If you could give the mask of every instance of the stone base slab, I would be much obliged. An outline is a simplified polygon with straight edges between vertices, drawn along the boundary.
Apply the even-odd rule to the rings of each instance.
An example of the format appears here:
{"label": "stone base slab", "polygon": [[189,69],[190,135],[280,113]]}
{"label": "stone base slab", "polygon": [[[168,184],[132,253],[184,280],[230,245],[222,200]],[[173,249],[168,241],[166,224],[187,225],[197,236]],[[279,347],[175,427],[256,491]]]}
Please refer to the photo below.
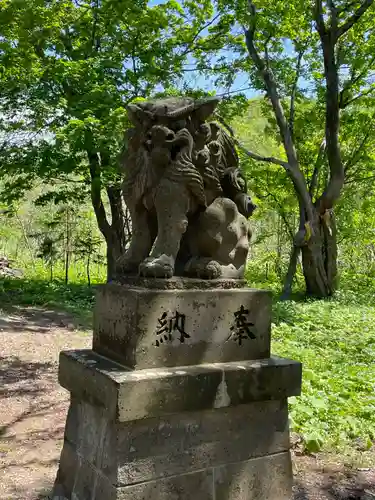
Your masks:
{"label": "stone base slab", "polygon": [[183,474],[236,462],[244,461],[256,457],[283,452],[289,450],[289,438],[287,405],[286,401],[268,401],[215,410],[178,413],[169,416],[119,423],[109,418],[102,408],[72,398],[66,425],[64,451],[68,457],[68,463],[78,462],[97,469],[111,484],[119,487]]}
{"label": "stone base slab", "polygon": [[301,380],[301,364],[280,358],[264,360],[132,371],[89,350],[61,352],[59,372],[60,383],[71,392],[71,400],[66,423],[63,448],[54,491],[54,498],[74,500],[289,500],[291,496],[291,483],[292,473],[289,452],[289,435],[287,397],[299,393]]}
{"label": "stone base slab", "polygon": [[225,465],[218,467],[146,482],[142,482],[124,487],[116,487],[110,484],[107,479],[92,467],[82,462],[77,461],[76,469],[69,471],[73,463],[66,458],[66,469],[60,471],[58,480],[64,481],[65,474],[74,474],[70,492],[66,488],[60,481],[56,483],[53,499],[82,500],[215,500],[292,500],[292,468],[289,452],[284,452],[273,455]]}
{"label": "stone base slab", "polygon": [[[266,358],[270,356],[271,295],[269,291],[243,288],[226,289],[221,282],[213,289],[199,288],[161,289],[113,283],[99,286],[94,313],[94,324],[93,347],[95,351],[132,369],[140,369],[157,367],[194,365],[204,363],[227,362]],[[169,280],[157,280],[165,282]]]}
{"label": "stone base slab", "polygon": [[109,417],[105,409],[72,397],[67,419],[63,446],[54,494],[68,500],[134,500],[190,500],[195,498],[205,500],[286,500],[290,498],[292,475],[289,454],[289,435],[287,401],[267,401],[227,408],[182,413],[133,421],[121,422]]}
{"label": "stone base slab", "polygon": [[62,351],[60,355],[59,374],[59,382],[77,398],[105,408],[106,412],[119,422],[129,421],[187,411],[194,411],[235,406],[256,401],[279,400],[300,394],[302,370],[301,363],[275,356],[267,359],[227,363],[204,364],[195,366],[184,366],[173,368],[159,368],[139,370],[128,370],[122,366],[90,350]]}

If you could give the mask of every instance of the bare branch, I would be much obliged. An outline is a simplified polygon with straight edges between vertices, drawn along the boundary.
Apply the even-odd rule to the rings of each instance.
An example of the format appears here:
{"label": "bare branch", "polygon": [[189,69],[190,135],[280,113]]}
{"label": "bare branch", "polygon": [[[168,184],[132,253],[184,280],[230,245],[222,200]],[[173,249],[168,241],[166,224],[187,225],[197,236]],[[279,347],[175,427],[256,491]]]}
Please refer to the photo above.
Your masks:
{"label": "bare branch", "polygon": [[263,162],[272,163],[283,167],[287,170],[289,170],[289,164],[286,162],[276,158],[272,157],[266,157],[250,151],[245,147],[237,140],[236,139],[236,143],[243,152],[249,157],[255,160]]}
{"label": "bare branch", "polygon": [[216,94],[216,96],[221,97],[223,97],[231,94],[235,94],[243,92],[247,90],[250,90],[254,88],[253,86],[248,86],[250,87],[247,87],[236,89],[229,91],[223,92],[225,93]]}
{"label": "bare branch", "polygon": [[345,23],[340,26],[337,31],[336,34],[337,39],[344,35],[363,15],[373,4],[375,0],[364,0],[360,7],[358,8],[354,14],[347,19]]}
{"label": "bare branch", "polygon": [[371,92],[375,92],[375,85],[373,86],[372,86],[368,89],[367,90],[362,92],[350,99],[344,102],[341,109],[344,109],[348,106],[354,102],[355,102],[363,97],[369,96],[373,93]]}
{"label": "bare branch", "polygon": [[213,18],[197,31],[189,42],[188,46],[185,51],[181,54],[181,56],[185,56],[186,55],[192,50],[191,47],[195,42],[203,31],[213,24],[216,20],[220,17],[221,13],[216,14]]}
{"label": "bare branch", "polygon": [[352,69],[350,78],[344,82],[343,87],[341,91],[339,100],[340,104],[340,109],[344,109],[347,105],[347,104],[344,98],[345,92],[349,90],[352,86],[358,83],[360,79],[364,78],[371,69],[375,62],[375,54],[374,54],[368,58],[367,63],[363,69],[356,75],[352,67]]}
{"label": "bare branch", "polygon": [[233,129],[220,115],[216,114],[215,116],[220,123],[228,130],[232,138],[238,147],[249,157],[255,160],[264,162],[271,163],[284,167],[286,169],[290,168],[289,167],[288,163],[284,161],[277,158],[263,156],[248,150],[236,137],[236,135]]}
{"label": "bare branch", "polygon": [[359,155],[365,146],[369,138],[373,131],[373,127],[369,127],[366,131],[366,132],[362,140],[351,156],[345,164],[344,169],[345,167],[345,173],[347,173],[349,169],[355,165],[357,163]]}

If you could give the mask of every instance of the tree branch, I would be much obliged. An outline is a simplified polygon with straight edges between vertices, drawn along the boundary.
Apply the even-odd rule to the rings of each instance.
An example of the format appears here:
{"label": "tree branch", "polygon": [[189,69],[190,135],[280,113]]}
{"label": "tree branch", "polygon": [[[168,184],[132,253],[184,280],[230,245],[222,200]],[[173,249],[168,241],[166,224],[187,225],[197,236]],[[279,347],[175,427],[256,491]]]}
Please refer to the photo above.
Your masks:
{"label": "tree branch", "polygon": [[93,12],[93,21],[92,34],[91,47],[97,52],[99,51],[100,47],[100,41],[99,37],[98,40],[96,37],[98,21],[99,0],[95,0],[95,5],[92,6]]}
{"label": "tree branch", "polygon": [[345,180],[345,184],[357,183],[358,182],[369,180],[374,180],[375,178],[375,174],[374,176],[362,177],[352,177],[348,178]]}
{"label": "tree branch", "polygon": [[324,21],[322,0],[316,0],[315,3],[315,15],[314,15],[318,33],[322,36],[322,35],[326,34],[326,27]]}
{"label": "tree branch", "polygon": [[325,139],[323,139],[319,148],[319,150],[315,164],[309,187],[309,193],[312,200],[314,193],[314,192],[316,188],[320,169],[323,163],[323,161],[326,149],[326,143]]}
{"label": "tree branch", "polygon": [[289,234],[292,242],[294,238],[294,233],[293,229],[289,223],[287,219],[286,213],[283,207],[283,206],[277,198],[273,193],[269,192],[268,195],[269,196],[273,199],[278,207],[278,210],[279,214],[283,221],[286,229]]}
{"label": "tree branch", "polygon": [[331,16],[330,23],[330,31],[335,34],[338,28],[338,12],[333,0],[327,0],[328,5],[330,10],[330,18]]}
{"label": "tree branch", "polygon": [[363,15],[373,4],[375,0],[364,0],[360,7],[359,7],[353,15],[348,18],[346,22],[337,29],[336,36],[337,39],[344,35]]}
{"label": "tree branch", "polygon": [[349,90],[352,86],[359,82],[359,80],[365,77],[368,72],[372,67],[375,61],[375,53],[373,56],[368,58],[365,68],[356,75],[352,67],[351,75],[350,79],[344,81],[342,91],[341,89],[339,103],[340,101],[340,109],[344,109],[348,105],[347,102],[351,103],[351,101],[345,101],[344,98],[345,92]]}
{"label": "tree branch", "polygon": [[219,13],[216,15],[202,27],[193,35],[192,39],[188,42],[188,46],[185,50],[181,55],[182,57],[186,55],[190,52],[192,51],[192,46],[198,38],[201,33],[215,22],[221,15],[221,13]]}
{"label": "tree branch", "polygon": [[269,60],[268,45],[270,40],[272,36],[273,35],[268,35],[267,39],[265,41],[264,46],[264,50],[265,58],[267,69],[269,69]]}
{"label": "tree branch", "polygon": [[290,108],[289,123],[289,127],[292,138],[293,138],[294,134],[295,107],[295,102],[297,90],[298,82],[300,75],[301,68],[301,64],[304,52],[304,49],[301,49],[298,54],[297,62],[296,67],[296,74],[292,89],[291,95]]}
{"label": "tree branch", "polygon": [[262,78],[275,115],[281,137],[287,157],[288,162],[283,164],[294,186],[299,202],[300,206],[302,205],[307,213],[308,220],[313,220],[313,208],[306,184],[306,181],[300,169],[296,151],[286,117],[278,94],[277,87],[272,70],[265,63],[261,58],[255,45],[254,38],[256,27],[256,11],[255,6],[251,0],[249,1],[250,23],[249,28],[244,28],[245,39],[248,52]]}
{"label": "tree branch", "polygon": [[351,157],[345,164],[345,173],[347,173],[349,169],[355,165],[357,159],[359,154],[363,149],[370,135],[373,131],[373,127],[368,127],[364,136],[358,147],[356,149],[351,156]]}
{"label": "tree branch", "polygon": [[347,4],[340,7],[338,7],[337,12],[338,16],[339,16],[344,13],[349,11],[351,8],[357,4],[357,0],[353,0],[355,1],[350,2]]}
{"label": "tree branch", "polygon": [[288,163],[282,160],[272,157],[266,157],[250,151],[236,138],[236,135],[233,129],[221,116],[216,113],[215,116],[220,123],[227,129],[236,145],[249,157],[255,160],[264,162],[268,163],[272,163],[283,167],[287,170],[289,167]]}
{"label": "tree branch", "polygon": [[341,109],[344,109],[351,104],[356,101],[362,98],[363,97],[369,96],[371,93],[375,91],[375,84],[365,91],[358,94],[352,98],[348,100],[343,104]]}
{"label": "tree branch", "polygon": [[255,160],[263,162],[272,163],[281,166],[287,170],[289,169],[289,165],[288,163],[278,159],[274,157],[266,157],[250,151],[236,140],[236,143],[245,154],[249,157]]}

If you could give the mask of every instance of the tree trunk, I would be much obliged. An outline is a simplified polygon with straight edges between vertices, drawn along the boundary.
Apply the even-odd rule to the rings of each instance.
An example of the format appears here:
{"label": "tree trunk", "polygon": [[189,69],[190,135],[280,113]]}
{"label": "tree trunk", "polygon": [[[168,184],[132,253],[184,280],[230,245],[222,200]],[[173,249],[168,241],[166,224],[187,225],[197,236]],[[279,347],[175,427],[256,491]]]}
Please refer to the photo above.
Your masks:
{"label": "tree trunk", "polygon": [[115,280],[117,273],[117,261],[124,254],[126,247],[125,221],[121,190],[118,186],[108,186],[106,190],[108,196],[111,212],[111,223],[108,222],[107,216],[101,194],[102,189],[101,180],[101,166],[98,153],[88,151],[90,167],[91,183],[91,197],[94,210],[99,228],[106,241],[107,251],[107,282]]}
{"label": "tree trunk", "polygon": [[110,237],[106,239],[107,245],[107,282],[111,281],[117,276],[117,263],[119,259],[126,251],[127,237],[125,230],[125,222],[124,207],[122,197],[121,188],[117,186],[108,186],[106,189],[110,205],[111,213],[111,232]]}
{"label": "tree trunk", "polygon": [[284,282],[283,291],[281,297],[282,300],[287,300],[291,294],[293,281],[294,279],[297,267],[298,259],[300,252],[300,247],[293,245],[291,252],[287,273]]}
{"label": "tree trunk", "polygon": [[323,217],[317,213],[312,226],[313,231],[309,240],[301,247],[303,271],[306,284],[306,290],[308,295],[313,297],[320,298],[328,297],[332,295],[336,289],[337,271],[337,237],[336,228],[333,215],[329,215],[328,210]]}
{"label": "tree trunk", "polygon": [[69,279],[70,249],[70,216],[69,209],[67,206],[66,211],[66,237],[65,258],[65,284],[68,284]]}
{"label": "tree trunk", "polygon": [[91,286],[90,269],[90,261],[91,253],[88,253],[86,267],[87,278],[88,282],[88,286]]}

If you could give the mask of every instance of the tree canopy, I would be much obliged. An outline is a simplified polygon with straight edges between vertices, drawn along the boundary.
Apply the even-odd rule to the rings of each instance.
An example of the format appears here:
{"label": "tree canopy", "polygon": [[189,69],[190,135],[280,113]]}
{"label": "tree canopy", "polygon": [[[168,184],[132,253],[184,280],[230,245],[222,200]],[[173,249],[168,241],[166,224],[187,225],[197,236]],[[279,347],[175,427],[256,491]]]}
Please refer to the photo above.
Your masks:
{"label": "tree canopy", "polygon": [[[131,2],[108,0],[79,1],[71,0],[2,0],[0,12],[0,75],[2,86],[0,104],[2,201],[8,204],[21,197],[34,184],[49,186],[38,196],[38,203],[81,203],[90,196],[99,227],[107,242],[109,262],[116,259],[129,242],[130,229],[121,199],[121,154],[126,154],[127,102],[167,93],[189,93],[197,96],[208,92],[206,82],[212,82],[209,92],[223,91],[224,97],[219,116],[236,134],[244,168],[260,204],[279,215],[286,236],[283,246],[292,244],[286,291],[290,289],[300,251],[303,259],[307,290],[316,295],[329,295],[335,289],[336,263],[335,215],[332,208],[336,205],[340,232],[342,214],[350,212],[340,205],[340,195],[346,204],[371,181],[374,155],[375,30],[373,1],[293,1],[286,3],[265,0],[167,1],[156,3],[138,0]],[[249,88],[259,96],[256,106],[263,120],[263,132],[254,129],[243,90]]]}

